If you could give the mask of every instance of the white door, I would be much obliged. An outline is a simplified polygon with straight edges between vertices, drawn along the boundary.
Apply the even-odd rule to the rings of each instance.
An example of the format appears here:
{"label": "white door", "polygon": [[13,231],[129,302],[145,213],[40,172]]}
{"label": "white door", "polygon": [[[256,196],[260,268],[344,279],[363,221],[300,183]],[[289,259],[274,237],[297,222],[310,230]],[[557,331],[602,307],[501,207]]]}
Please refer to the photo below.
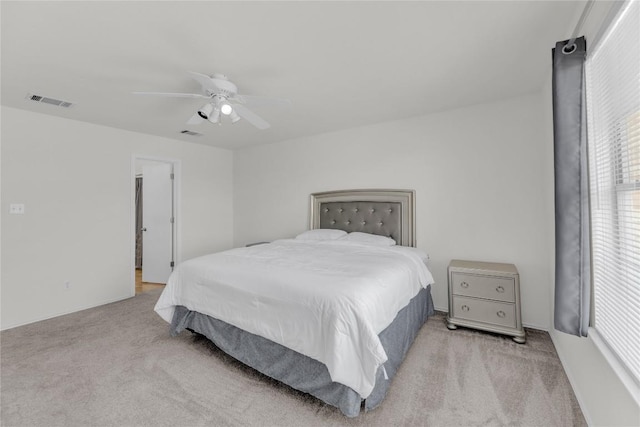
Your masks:
{"label": "white door", "polygon": [[166,283],[171,272],[172,252],[173,243],[172,238],[172,194],[171,163],[156,163],[143,165],[143,204],[142,208],[143,222],[142,269],[142,281],[156,283]]}

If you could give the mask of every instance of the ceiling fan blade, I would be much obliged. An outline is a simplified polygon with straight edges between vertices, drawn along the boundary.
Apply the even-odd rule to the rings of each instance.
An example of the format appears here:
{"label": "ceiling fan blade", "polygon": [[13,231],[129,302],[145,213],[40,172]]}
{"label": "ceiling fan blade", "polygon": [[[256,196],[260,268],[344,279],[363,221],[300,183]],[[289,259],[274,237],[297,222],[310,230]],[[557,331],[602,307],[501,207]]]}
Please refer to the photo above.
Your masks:
{"label": "ceiling fan blade", "polygon": [[200,124],[205,120],[197,113],[195,113],[186,123],[186,124],[191,125],[196,125]]}
{"label": "ceiling fan blade", "polygon": [[203,88],[213,93],[217,91],[217,88],[212,80],[209,76],[200,73],[188,71],[190,77],[197,81]]}
{"label": "ceiling fan blade", "polygon": [[133,94],[140,95],[147,95],[158,96],[169,97],[188,98],[209,99],[210,97],[201,94],[185,93],[171,93],[151,92],[133,92]]}
{"label": "ceiling fan blade", "polygon": [[270,124],[243,105],[241,104],[234,104],[233,108],[237,113],[241,117],[246,120],[257,128],[262,130],[270,127]]}
{"label": "ceiling fan blade", "polygon": [[290,107],[292,103],[290,100],[281,98],[263,96],[245,95],[238,95],[233,99],[236,99],[245,105],[253,107],[260,107],[264,106],[275,107]]}

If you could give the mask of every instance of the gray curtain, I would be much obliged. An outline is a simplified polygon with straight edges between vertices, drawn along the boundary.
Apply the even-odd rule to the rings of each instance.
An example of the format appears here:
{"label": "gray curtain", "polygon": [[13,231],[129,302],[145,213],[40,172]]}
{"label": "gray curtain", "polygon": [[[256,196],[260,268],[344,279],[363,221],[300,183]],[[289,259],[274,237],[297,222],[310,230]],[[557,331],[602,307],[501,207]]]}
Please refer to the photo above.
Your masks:
{"label": "gray curtain", "polygon": [[142,177],[136,177],[135,202],[136,215],[135,224],[136,241],[135,254],[135,266],[137,269],[142,268],[142,226],[143,228],[142,219]]}
{"label": "gray curtain", "polygon": [[577,336],[586,336],[589,324],[591,279],[590,274],[589,200],[586,123],[584,85],[584,65],[586,54],[586,40],[582,37],[574,40],[558,42],[553,50],[553,113],[555,169],[555,217],[556,241],[555,302],[554,325],[557,330]]}

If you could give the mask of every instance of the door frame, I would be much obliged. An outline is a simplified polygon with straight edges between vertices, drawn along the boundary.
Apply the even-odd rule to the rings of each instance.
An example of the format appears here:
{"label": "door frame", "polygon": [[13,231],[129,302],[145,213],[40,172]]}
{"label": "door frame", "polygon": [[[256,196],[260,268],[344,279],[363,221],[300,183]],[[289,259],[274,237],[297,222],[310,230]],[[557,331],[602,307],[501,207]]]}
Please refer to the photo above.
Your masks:
{"label": "door frame", "polygon": [[174,265],[178,265],[181,260],[181,243],[179,237],[181,234],[181,197],[180,192],[181,184],[181,160],[178,159],[139,154],[133,154],[131,159],[130,182],[131,193],[130,202],[130,228],[129,232],[130,238],[130,275],[131,287],[130,296],[135,296],[135,262],[136,232],[135,228],[136,218],[135,202],[136,174],[136,167],[137,161],[151,161],[171,164],[174,176],[173,183],[173,207],[172,205],[174,219],[173,234],[172,238],[173,242],[173,251]]}

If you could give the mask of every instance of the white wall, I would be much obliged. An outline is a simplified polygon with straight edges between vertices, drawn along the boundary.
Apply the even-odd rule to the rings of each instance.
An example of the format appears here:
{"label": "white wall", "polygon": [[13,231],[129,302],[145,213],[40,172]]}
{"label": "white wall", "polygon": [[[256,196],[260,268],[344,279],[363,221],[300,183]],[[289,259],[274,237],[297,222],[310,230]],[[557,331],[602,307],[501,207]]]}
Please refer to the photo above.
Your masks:
{"label": "white wall", "polygon": [[523,323],[546,330],[549,324],[549,227],[547,215],[550,189],[544,186],[541,177],[547,147],[541,127],[542,109],[540,96],[532,95],[494,103],[299,139],[237,151],[234,156],[235,244],[240,245],[252,242],[293,236],[308,227],[309,193],[336,189],[379,188],[415,189],[417,201],[417,245],[431,255],[430,266],[436,281],[433,291],[436,308],[447,310],[446,268],[450,260],[455,258],[514,263],[521,273]]}
{"label": "white wall", "polygon": [[[549,249],[549,262],[551,266],[549,281],[552,285],[550,294],[551,320],[550,334],[586,419],[591,426],[640,426],[640,396],[634,397],[613,368],[611,362],[597,346],[592,336],[580,338],[557,331],[553,328],[553,301],[555,290],[555,244],[550,244]],[[617,8],[617,4],[606,2],[596,2],[581,29],[586,38],[588,51],[594,47],[600,33],[607,25],[612,6]],[[553,116],[551,86],[551,76],[550,74],[543,94],[544,122],[546,145],[546,157],[550,159],[548,169],[544,173],[548,187],[553,187]],[[546,215],[553,218],[553,193],[551,193],[550,210]],[[553,222],[550,232],[554,233]]]}
{"label": "white wall", "polygon": [[[181,161],[181,217],[177,218],[181,230],[180,241],[182,259],[232,247],[232,153],[226,150],[141,134],[9,108],[2,106],[2,252],[1,325],[3,329],[133,296],[132,273],[134,267],[131,240],[132,158],[134,154],[176,159]],[[25,203],[25,215],[8,215],[9,203]],[[72,283],[68,290],[64,285],[65,281]]]}

